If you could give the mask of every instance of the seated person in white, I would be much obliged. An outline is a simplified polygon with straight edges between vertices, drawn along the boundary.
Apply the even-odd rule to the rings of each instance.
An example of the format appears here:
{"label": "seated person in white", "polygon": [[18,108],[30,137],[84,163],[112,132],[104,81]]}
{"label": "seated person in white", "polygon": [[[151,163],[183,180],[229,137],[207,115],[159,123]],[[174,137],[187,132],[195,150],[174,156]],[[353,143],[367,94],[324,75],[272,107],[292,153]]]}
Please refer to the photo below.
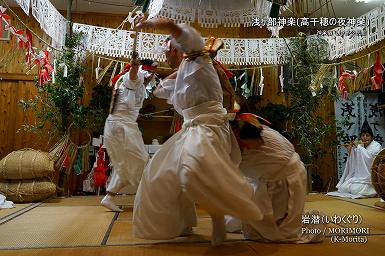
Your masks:
{"label": "seated person in white", "polygon": [[[235,232],[242,231],[246,239],[256,240],[263,242],[274,242],[299,243],[314,242],[321,239],[323,234],[307,234],[310,232],[303,232],[302,217],[307,186],[307,176],[305,168],[299,156],[290,142],[278,132],[264,125],[261,125],[255,115],[248,113],[237,114],[236,121],[232,122],[233,129],[242,152],[242,160],[240,168],[254,189],[253,201],[262,210],[263,220],[252,222],[241,221],[230,216],[225,216],[226,224],[226,230],[229,232]],[[313,211],[304,215],[319,215],[318,211]],[[316,223],[323,231],[321,223]]]}
{"label": "seated person in white", "polygon": [[344,171],[340,180],[337,185],[338,193],[329,193],[329,195],[334,195],[338,196],[355,198],[364,197],[372,197],[376,195],[374,188],[371,181],[371,168],[374,158],[381,150],[381,144],[373,140],[373,132],[366,119],[361,129],[360,138],[361,139],[360,144],[356,145],[352,143],[347,146],[349,154]]}

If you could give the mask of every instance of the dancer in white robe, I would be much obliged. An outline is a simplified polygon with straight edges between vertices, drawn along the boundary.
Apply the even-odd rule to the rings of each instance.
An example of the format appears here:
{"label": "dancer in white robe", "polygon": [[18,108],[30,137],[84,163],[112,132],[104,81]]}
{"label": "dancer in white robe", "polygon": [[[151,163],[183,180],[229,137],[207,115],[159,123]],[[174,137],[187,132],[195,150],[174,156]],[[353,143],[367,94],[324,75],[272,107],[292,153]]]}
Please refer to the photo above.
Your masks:
{"label": "dancer in white robe", "polygon": [[[226,216],[226,228],[228,232],[237,232],[242,231],[246,239],[268,242],[301,243],[318,241],[322,239],[322,234],[311,234],[310,230],[314,230],[317,226],[309,227],[303,227],[302,220],[305,197],[307,190],[307,176],[305,168],[299,156],[290,142],[278,132],[264,125],[261,125],[255,115],[247,113],[237,115],[236,121],[233,122],[233,128],[242,152],[242,160],[240,168],[254,188],[253,201],[261,209],[264,216],[262,220],[249,223],[240,220],[230,216]],[[318,211],[314,210],[304,215],[320,215]],[[319,227],[325,226],[320,222]]]}
{"label": "dancer in white robe", "polygon": [[[172,34],[172,45],[187,54],[196,53],[196,55],[183,60],[177,72],[168,78],[168,93],[164,92],[174,107],[184,118],[183,129],[170,138],[153,157],[146,167],[135,198],[133,222],[133,228],[134,236],[146,239],[169,239],[191,232],[196,223],[195,202],[211,215],[213,224],[212,245],[220,244],[225,238],[224,214],[229,214],[255,222],[261,218],[261,212],[251,199],[252,188],[234,163],[240,161],[240,152],[235,138],[231,132],[225,110],[222,105],[222,91],[218,76],[212,64],[210,57],[201,52],[204,46],[202,38],[196,30],[186,25],[175,25],[172,21],[165,19],[155,19],[143,22],[141,27],[163,28]],[[166,58],[171,57],[166,52]]]}
{"label": "dancer in white robe", "polygon": [[374,158],[382,150],[381,144],[373,140],[373,133],[367,121],[365,120],[362,127],[360,137],[362,143],[357,145],[351,144],[347,146],[349,154],[344,171],[337,185],[336,186],[339,191],[328,193],[330,195],[353,198],[357,198],[372,197],[376,195],[371,179],[371,168]]}
{"label": "dancer in white robe", "polygon": [[118,86],[115,105],[113,111],[108,117],[105,124],[104,133],[104,142],[113,167],[113,171],[107,189],[107,195],[102,199],[101,204],[109,209],[113,211],[123,211],[113,202],[113,198],[124,186],[130,186],[130,191],[136,191],[138,186],[145,166],[149,157],[144,145],[143,138],[136,121],[143,103],[145,92],[145,86],[153,76],[148,72],[144,70],[138,61],[131,61],[131,67],[129,71],[120,78],[122,82],[118,81]]}

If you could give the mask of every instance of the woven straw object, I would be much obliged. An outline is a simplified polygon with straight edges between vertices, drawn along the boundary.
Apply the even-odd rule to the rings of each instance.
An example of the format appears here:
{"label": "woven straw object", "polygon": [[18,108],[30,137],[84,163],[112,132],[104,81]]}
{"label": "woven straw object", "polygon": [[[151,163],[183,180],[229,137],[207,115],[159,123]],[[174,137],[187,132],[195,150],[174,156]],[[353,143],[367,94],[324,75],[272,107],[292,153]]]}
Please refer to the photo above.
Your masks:
{"label": "woven straw object", "polygon": [[384,200],[385,200],[385,149],[382,149],[378,155],[375,158],[373,162],[371,170],[372,172],[372,183],[378,195]]}
{"label": "woven straw object", "polygon": [[46,199],[56,193],[56,186],[54,183],[47,181],[22,181],[14,182],[0,182],[0,193],[6,196],[7,200],[10,200],[16,203],[22,203],[37,202]]}
{"label": "woven straw object", "polygon": [[21,149],[23,150],[13,151],[0,161],[0,179],[16,180],[23,179],[31,179],[44,177],[48,177],[54,173],[54,163],[50,155],[46,152],[41,151],[32,149]]}

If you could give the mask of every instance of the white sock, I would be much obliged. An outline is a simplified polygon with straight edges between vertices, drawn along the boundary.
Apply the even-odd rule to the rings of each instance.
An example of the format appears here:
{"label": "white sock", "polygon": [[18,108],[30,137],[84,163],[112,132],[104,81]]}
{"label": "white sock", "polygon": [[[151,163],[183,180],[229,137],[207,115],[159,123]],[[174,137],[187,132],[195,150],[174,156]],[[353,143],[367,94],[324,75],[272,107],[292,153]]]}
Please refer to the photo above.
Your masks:
{"label": "white sock", "polygon": [[188,236],[193,234],[193,228],[191,227],[185,227],[180,236]]}
{"label": "white sock", "polygon": [[115,196],[112,196],[108,194],[102,199],[101,204],[102,205],[107,208],[111,210],[112,211],[118,212],[122,212],[123,210],[118,207],[113,201],[113,197]]}

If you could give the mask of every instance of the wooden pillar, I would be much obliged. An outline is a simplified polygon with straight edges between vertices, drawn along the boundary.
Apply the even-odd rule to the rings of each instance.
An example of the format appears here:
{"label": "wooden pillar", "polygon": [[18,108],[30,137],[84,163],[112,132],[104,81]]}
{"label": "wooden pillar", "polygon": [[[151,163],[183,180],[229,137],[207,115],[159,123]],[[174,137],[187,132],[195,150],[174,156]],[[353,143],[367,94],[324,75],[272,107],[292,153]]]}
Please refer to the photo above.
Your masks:
{"label": "wooden pillar", "polygon": [[70,35],[72,34],[72,1],[74,0],[67,0],[67,16],[66,16],[68,23],[67,30],[67,34]]}

